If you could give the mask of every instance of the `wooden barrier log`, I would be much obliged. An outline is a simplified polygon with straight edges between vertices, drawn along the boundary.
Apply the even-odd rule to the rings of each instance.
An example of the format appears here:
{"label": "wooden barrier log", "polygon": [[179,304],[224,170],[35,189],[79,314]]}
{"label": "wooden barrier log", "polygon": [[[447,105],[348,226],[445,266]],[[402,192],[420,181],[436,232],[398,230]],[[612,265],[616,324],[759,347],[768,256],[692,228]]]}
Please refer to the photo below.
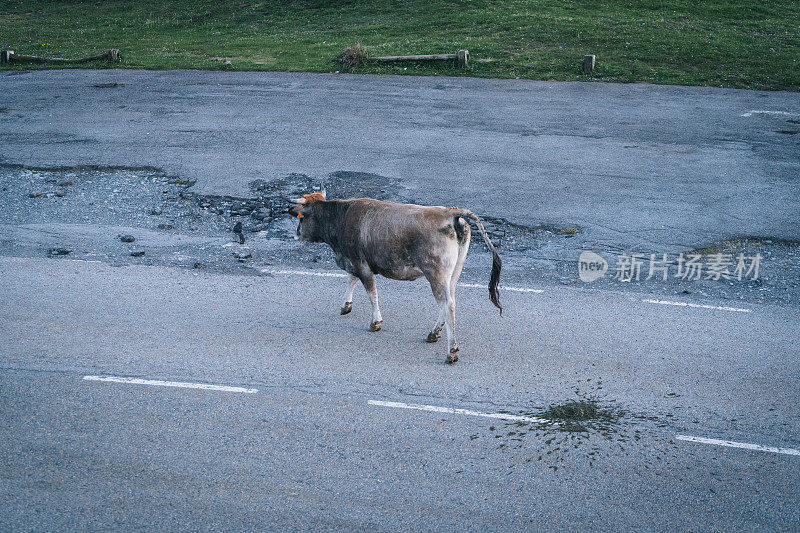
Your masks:
{"label": "wooden barrier log", "polygon": [[49,62],[72,63],[78,63],[89,62],[99,60],[104,60],[119,61],[119,49],[111,49],[104,53],[94,56],[73,59],[67,58],[41,56],[22,54],[18,54],[13,51],[3,51],[0,57],[0,61],[4,63],[17,62]]}
{"label": "wooden barrier log", "polygon": [[447,60],[455,60],[458,56],[455,54],[433,54],[431,55],[416,55],[394,56],[375,57],[374,60],[384,62],[409,61]]}
{"label": "wooden barrier log", "polygon": [[466,67],[468,63],[469,53],[467,50],[460,50],[456,53],[452,54],[438,54],[416,55],[390,56],[385,56],[372,58],[372,60],[382,62],[422,61],[457,61],[460,67]]}

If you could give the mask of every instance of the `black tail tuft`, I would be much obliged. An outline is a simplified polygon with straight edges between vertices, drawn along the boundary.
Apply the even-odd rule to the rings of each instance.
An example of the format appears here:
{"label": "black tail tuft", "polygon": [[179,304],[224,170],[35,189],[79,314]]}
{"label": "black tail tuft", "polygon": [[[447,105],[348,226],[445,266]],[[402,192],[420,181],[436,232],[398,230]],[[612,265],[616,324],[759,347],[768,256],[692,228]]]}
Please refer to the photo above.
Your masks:
{"label": "black tail tuft", "polygon": [[500,256],[495,251],[493,254],[493,263],[490,278],[489,286],[490,300],[500,311],[502,317],[503,308],[501,304],[500,304],[498,287],[500,274],[502,263]]}
{"label": "black tail tuft", "polygon": [[490,300],[500,311],[502,317],[503,306],[500,304],[498,287],[500,274],[502,266],[502,261],[491,241],[480,219],[472,212],[465,210],[460,210],[459,216],[464,216],[473,221],[483,236],[485,244],[493,257],[493,263],[490,278],[489,287]]}

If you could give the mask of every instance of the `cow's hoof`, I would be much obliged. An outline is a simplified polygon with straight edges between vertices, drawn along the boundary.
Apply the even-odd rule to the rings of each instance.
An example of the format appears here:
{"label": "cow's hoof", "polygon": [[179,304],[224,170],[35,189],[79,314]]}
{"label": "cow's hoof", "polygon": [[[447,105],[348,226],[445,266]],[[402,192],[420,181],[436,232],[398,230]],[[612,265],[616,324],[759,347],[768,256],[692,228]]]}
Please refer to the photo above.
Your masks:
{"label": "cow's hoof", "polygon": [[426,340],[427,343],[435,343],[439,341],[441,337],[441,333],[440,332],[438,333],[430,332],[427,337]]}
{"label": "cow's hoof", "polygon": [[346,302],[342,308],[341,309],[340,313],[341,315],[345,315],[351,312],[352,310],[352,302]]}
{"label": "cow's hoof", "polygon": [[459,352],[458,351],[457,347],[456,349],[451,351],[448,356],[446,360],[447,364],[452,364],[458,361],[459,359],[457,352]]}
{"label": "cow's hoof", "polygon": [[369,331],[372,332],[376,332],[381,330],[382,325],[382,321],[379,321],[371,323]]}

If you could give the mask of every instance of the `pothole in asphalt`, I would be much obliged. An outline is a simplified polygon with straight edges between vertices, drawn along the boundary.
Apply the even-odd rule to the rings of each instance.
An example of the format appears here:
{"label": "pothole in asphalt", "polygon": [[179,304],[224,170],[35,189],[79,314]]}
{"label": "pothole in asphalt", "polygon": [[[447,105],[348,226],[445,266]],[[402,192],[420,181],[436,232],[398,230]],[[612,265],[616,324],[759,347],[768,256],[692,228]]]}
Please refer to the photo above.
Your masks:
{"label": "pothole in asphalt", "polygon": [[768,249],[773,250],[789,248],[788,249],[800,250],[800,242],[787,240],[773,237],[751,236],[743,236],[724,240],[720,242],[707,246],[697,248],[687,253],[689,254],[706,255],[721,254],[719,253],[728,254],[751,252]]}
{"label": "pothole in asphalt", "polygon": [[[261,237],[294,242],[294,221],[286,215],[294,199],[307,193],[320,190],[324,184],[330,199],[372,198],[389,201],[414,203],[399,180],[371,173],[339,171],[327,176],[324,180],[297,173],[269,181],[256,180],[249,183],[250,194],[245,197],[198,194],[188,189],[177,199],[189,214],[198,212],[213,215],[213,219],[204,216],[206,223],[219,230],[234,232],[241,243],[242,235],[256,233]],[[514,223],[503,218],[479,214],[490,237],[499,250],[506,252],[523,253],[539,248],[554,238],[569,238],[581,232],[581,228],[574,226],[559,228],[544,226],[527,226]],[[306,247],[300,260],[316,262],[330,254],[326,247]],[[474,238],[471,245],[480,249],[484,246],[482,239]]]}
{"label": "pothole in asphalt", "polygon": [[[478,214],[482,220],[488,234],[499,251],[523,253],[538,249],[554,239],[569,239],[583,231],[581,227],[575,226],[558,227],[545,225],[533,226],[528,226],[515,223],[504,218]],[[473,238],[471,245],[483,246],[482,239],[478,238]]]}
{"label": "pothole in asphalt", "polygon": [[697,248],[683,254],[687,259],[694,256],[695,262],[716,265],[722,273],[721,282],[717,283],[723,287],[737,285],[751,291],[758,291],[763,293],[764,298],[774,300],[784,296],[789,300],[795,299],[800,286],[800,242],[765,236],[745,236],[724,240],[710,245]]}
{"label": "pothole in asphalt", "polygon": [[[258,234],[262,237],[293,241],[293,221],[286,214],[294,198],[321,188],[323,180],[298,173],[271,180],[255,180],[248,183],[249,194],[242,196],[201,194],[194,190],[194,182],[150,167],[134,168],[86,166],[43,168],[27,168],[17,165],[3,164],[4,174],[10,175],[4,190],[8,206],[6,222],[36,223],[45,221],[54,222],[156,227],[151,229],[220,234]],[[332,200],[364,197],[397,202],[413,202],[399,180],[371,173],[338,171],[324,178],[324,184]],[[554,237],[569,238],[581,232],[578,226],[559,228],[544,226],[527,226],[499,217],[478,213],[495,245],[506,252],[522,252],[537,248]],[[482,239],[473,238],[473,246],[483,247]]]}
{"label": "pothole in asphalt", "polygon": [[[73,250],[69,257],[108,260],[115,263],[163,264],[190,268],[199,261],[211,269],[261,275],[261,268],[272,264],[334,267],[334,255],[326,245],[299,243],[294,238],[297,222],[286,214],[293,198],[321,188],[323,179],[298,173],[268,180],[251,180],[242,196],[202,194],[192,181],[149,167],[138,168],[85,166],[36,168],[1,163],[0,222],[9,225],[11,234],[0,240],[0,254],[46,256],[49,249],[58,247]],[[575,262],[560,259],[563,247],[580,247],[585,239],[582,227],[527,226],[505,218],[479,212],[489,236],[505,260],[505,272],[531,280],[559,278],[562,282],[578,283]],[[746,289],[748,295],[765,300],[792,299],[800,288],[800,243],[762,237],[743,237],[693,251],[698,254],[731,253],[763,256],[758,281],[676,281],[666,286],[669,293],[716,295],[733,298]],[[338,171],[323,178],[331,199],[366,197],[399,202],[425,203],[424,198],[414,198],[415,191],[397,179],[370,173]],[[486,253],[483,240],[473,231],[470,267],[476,276],[485,263],[475,259],[476,254]],[[133,260],[130,248],[115,237],[120,234],[132,234],[147,253]]]}
{"label": "pothole in asphalt", "polygon": [[[75,257],[107,258],[122,263],[131,262],[130,249],[120,247],[119,234],[132,234],[148,253],[134,262],[192,267],[198,260],[213,268],[241,269],[251,264],[261,267],[272,262],[298,264],[320,263],[333,264],[333,253],[325,246],[296,243],[294,239],[296,223],[287,213],[293,199],[322,187],[323,179],[297,173],[270,180],[253,180],[248,185],[248,193],[240,196],[204,194],[196,190],[194,182],[150,167],[135,168],[82,166],[45,168],[29,168],[4,163],[0,168],[3,177],[2,204],[6,207],[0,214],[0,224],[35,226],[48,237],[35,237],[40,253],[57,246],[75,249]],[[370,173],[339,171],[324,177],[324,183],[330,197],[343,199],[365,197],[398,202],[415,202],[400,180]],[[523,252],[537,248],[552,238],[566,238],[579,232],[577,227],[562,229],[524,226],[505,219],[478,213],[496,246],[504,253]],[[4,253],[37,253],[27,244],[7,240]],[[477,251],[483,251],[483,240],[475,237],[472,242]],[[103,230],[110,232],[108,242],[104,239]],[[39,241],[47,240],[45,249]]]}

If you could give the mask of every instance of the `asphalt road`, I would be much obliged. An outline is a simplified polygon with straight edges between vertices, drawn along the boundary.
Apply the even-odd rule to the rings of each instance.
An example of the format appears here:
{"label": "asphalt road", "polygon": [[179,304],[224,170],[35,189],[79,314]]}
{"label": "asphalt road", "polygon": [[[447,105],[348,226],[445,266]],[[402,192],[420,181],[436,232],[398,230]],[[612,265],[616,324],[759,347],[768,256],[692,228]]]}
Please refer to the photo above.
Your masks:
{"label": "asphalt road", "polygon": [[697,246],[748,234],[800,241],[800,163],[798,143],[800,96],[796,93],[620,84],[543,82],[457,78],[180,71],[64,70],[0,74],[0,161],[42,167],[81,165],[155,167],[196,183],[203,193],[242,194],[253,179],[272,180],[300,172],[321,180],[335,171],[366,172],[398,195],[429,204],[465,206],[477,212],[506,217],[524,225],[580,226],[586,229],[583,236],[589,244],[669,251],[680,245]]}
{"label": "asphalt road", "polygon": [[[265,73],[92,71],[0,73],[0,523],[10,530],[118,529],[621,530],[797,530],[800,526],[800,323],[800,164],[798,140],[799,95],[722,89],[495,80]],[[425,283],[378,282],[385,328],[369,334],[367,301],[359,287],[353,314],[338,316],[344,284],[324,247],[294,242],[282,197],[306,191],[324,178],[331,194],[468,207],[483,217],[504,260],[501,290],[506,312],[500,318],[486,295],[489,258],[473,246],[458,297],[459,363],[447,366],[444,346],[422,342],[437,314]],[[578,279],[578,253],[687,253],[697,249],[764,256],[760,280],[678,280],[623,283],[610,277],[588,284]],[[594,408],[583,421],[563,413],[574,400]]]}
{"label": "asphalt road", "polygon": [[[290,273],[247,277],[150,266],[115,267],[86,261],[9,258],[1,259],[2,426],[2,522],[12,530],[266,528],[270,529],[663,530],[795,530],[800,522],[800,456],[676,440],[677,434],[800,450],[798,314],[777,306],[750,307],[749,312],[652,304],[626,295],[552,288],[540,293],[504,291],[506,314],[499,318],[482,288],[459,289],[458,330],[462,352],[458,364],[446,366],[443,346],[422,342],[436,311],[423,283],[382,282],[379,287],[385,323],[382,332],[369,333],[366,297],[357,293],[353,314],[338,316],[343,278]],[[379,401],[539,417],[548,405],[588,397],[615,416],[612,422],[580,432],[465,414],[394,408],[368,403]],[[84,376],[112,376],[256,388],[255,394],[84,380]]]}

